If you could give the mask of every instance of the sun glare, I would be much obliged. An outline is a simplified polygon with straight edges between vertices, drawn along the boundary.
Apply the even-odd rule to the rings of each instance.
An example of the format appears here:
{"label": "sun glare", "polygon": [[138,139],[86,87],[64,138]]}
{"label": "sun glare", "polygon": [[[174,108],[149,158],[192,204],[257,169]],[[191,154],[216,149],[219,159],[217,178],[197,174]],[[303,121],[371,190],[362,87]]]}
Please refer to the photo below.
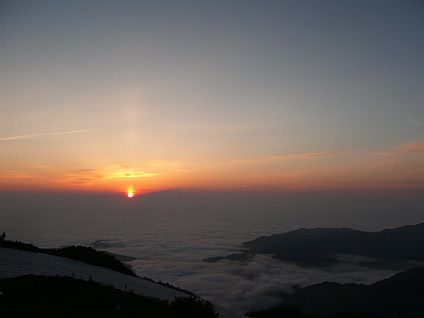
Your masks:
{"label": "sun glare", "polygon": [[127,196],[128,198],[132,198],[134,196],[134,192],[133,187],[129,186],[127,190]]}

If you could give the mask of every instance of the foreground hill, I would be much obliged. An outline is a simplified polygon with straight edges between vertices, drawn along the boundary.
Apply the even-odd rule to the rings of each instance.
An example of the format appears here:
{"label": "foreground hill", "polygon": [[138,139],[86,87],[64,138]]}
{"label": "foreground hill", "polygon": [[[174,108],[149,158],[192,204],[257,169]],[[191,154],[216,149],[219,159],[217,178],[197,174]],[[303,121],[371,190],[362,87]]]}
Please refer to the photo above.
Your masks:
{"label": "foreground hill", "polygon": [[[86,259],[81,259],[85,254],[86,248],[82,247],[73,247],[72,250],[81,250],[84,252],[78,254],[77,258],[52,255],[51,253],[45,253],[34,246],[29,244],[12,242],[21,246],[18,249],[12,248],[8,242],[9,247],[0,247],[0,279],[10,279],[25,276],[33,275],[38,276],[61,277],[95,282],[104,286],[108,286],[121,291],[130,292],[136,295],[155,299],[158,301],[166,301],[171,304],[175,299],[190,299],[201,303],[204,301],[187,290],[175,287],[167,283],[156,282],[148,278],[143,278],[133,274],[129,274],[121,272],[99,263],[99,259],[103,259],[103,253],[97,251],[93,249],[88,250],[91,256],[90,259],[98,253],[102,254],[101,258],[96,258],[95,263],[100,265],[89,264]],[[224,308],[218,307],[217,310],[222,318],[237,318],[242,316]],[[68,249],[64,248],[66,252],[60,254],[69,256]],[[186,304],[189,308],[191,305],[181,300],[182,304]],[[76,317],[86,317],[82,316],[76,315]],[[90,317],[96,317],[92,315],[87,315]],[[197,317],[203,317],[201,314]],[[0,294],[0,298],[4,295]]]}
{"label": "foreground hill", "polygon": [[325,265],[338,263],[337,254],[346,254],[364,256],[382,260],[392,260],[399,261],[407,260],[424,261],[424,222],[423,224],[411,225],[375,232],[367,232],[343,228],[331,228],[301,229],[281,234],[260,237],[254,240],[242,244],[250,250],[244,254],[265,253],[273,254],[278,259],[300,263],[307,265]]}
{"label": "foreground hill", "polygon": [[177,297],[185,297],[192,296],[192,294],[157,283],[151,280],[118,272],[105,267],[88,264],[83,262],[63,257],[56,256],[43,253],[37,253],[9,248],[0,248],[0,278],[8,278],[26,275],[63,276],[87,280],[92,280],[105,285],[112,286],[118,289],[132,291],[137,294],[164,300],[172,300]]}
{"label": "foreground hill", "polygon": [[196,318],[200,317],[215,318],[219,316],[210,303],[195,297],[177,298],[172,301],[160,300],[156,298],[151,298],[120,290],[91,281],[78,280],[66,277],[35,276],[31,275],[0,279],[0,317],[42,317],[46,318],[53,317],[144,317],[159,318]]}
{"label": "foreground hill", "polygon": [[398,317],[407,318],[424,317],[424,268],[416,268],[399,273],[389,278],[370,285],[352,284],[342,284],[327,282],[313,285],[299,290],[285,299],[284,306],[260,312],[256,312],[248,313],[250,317],[262,318],[295,317],[310,317],[319,315],[321,317],[378,317],[393,318]]}
{"label": "foreground hill", "polygon": [[137,276],[132,270],[117,259],[116,259],[114,255],[96,250],[94,248],[82,246],[71,246],[53,249],[41,248],[35,246],[31,244],[15,241],[0,240],[0,247],[7,248],[11,248],[19,250],[27,251],[65,257],[83,262],[88,264],[100,266],[114,270],[128,275]]}

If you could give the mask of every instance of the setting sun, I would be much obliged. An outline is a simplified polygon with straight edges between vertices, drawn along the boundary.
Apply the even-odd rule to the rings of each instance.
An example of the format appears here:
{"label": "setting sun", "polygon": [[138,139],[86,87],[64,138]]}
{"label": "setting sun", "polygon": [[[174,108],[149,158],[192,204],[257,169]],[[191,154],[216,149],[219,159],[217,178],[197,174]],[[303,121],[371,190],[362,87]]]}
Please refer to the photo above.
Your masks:
{"label": "setting sun", "polygon": [[127,192],[127,196],[128,198],[132,198],[134,196],[134,192],[133,187],[129,186],[131,187],[128,187]]}
{"label": "setting sun", "polygon": [[122,0],[118,1],[0,1],[0,311],[17,318],[27,313],[48,316],[68,312],[74,316],[101,316],[109,306],[121,316],[187,317],[258,318],[271,317],[424,317],[424,0],[348,1],[339,0],[187,1]]}

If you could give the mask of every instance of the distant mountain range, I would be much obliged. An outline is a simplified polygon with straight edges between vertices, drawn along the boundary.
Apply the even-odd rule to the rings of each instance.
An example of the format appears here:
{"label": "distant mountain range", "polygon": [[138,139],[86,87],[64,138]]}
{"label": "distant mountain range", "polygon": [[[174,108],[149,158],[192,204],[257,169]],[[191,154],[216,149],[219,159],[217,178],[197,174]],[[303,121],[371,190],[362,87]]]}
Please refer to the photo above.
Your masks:
{"label": "distant mountain range", "polygon": [[217,257],[204,260],[215,262],[223,259],[238,260],[246,260],[250,256],[257,253],[271,254],[279,259],[304,265],[319,266],[333,265],[339,262],[338,255],[354,255],[367,257],[383,261],[424,261],[424,223],[415,225],[411,225],[375,232],[368,232],[344,228],[329,228],[301,229],[285,233],[262,237],[243,243],[248,250],[239,254],[235,254],[224,257]]}
{"label": "distant mountain range", "polygon": [[271,309],[249,313],[248,316],[258,318],[276,318],[283,317],[287,318],[316,317],[362,317],[407,318],[424,317],[424,268],[416,268],[399,273],[389,278],[370,285],[354,284],[342,284],[325,282],[306,287],[295,292],[294,294],[287,296],[282,306],[276,307]]}

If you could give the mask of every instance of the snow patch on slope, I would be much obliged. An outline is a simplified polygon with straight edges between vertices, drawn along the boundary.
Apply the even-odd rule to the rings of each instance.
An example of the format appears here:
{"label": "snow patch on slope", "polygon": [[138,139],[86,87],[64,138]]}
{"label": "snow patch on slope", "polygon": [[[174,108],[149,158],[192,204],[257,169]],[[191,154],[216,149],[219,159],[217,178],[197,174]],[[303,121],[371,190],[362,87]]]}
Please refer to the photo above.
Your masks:
{"label": "snow patch on slope", "polygon": [[[127,275],[105,268],[62,257],[7,248],[0,248],[0,278],[6,278],[24,275],[65,276],[88,280],[90,278],[95,281],[104,285],[112,286],[118,289],[130,291],[140,295],[172,301],[177,297],[186,297],[190,296],[184,293],[150,281],[142,278]],[[242,316],[217,306],[217,310],[220,314],[222,318],[234,318]]]}
{"label": "snow patch on slope", "polygon": [[118,289],[125,290],[125,285],[128,291],[132,290],[136,293],[145,296],[153,297],[161,299],[172,300],[176,297],[187,297],[188,295],[184,293],[149,281],[142,278],[129,276],[106,268],[92,265],[62,257],[44,254],[5,248],[0,248],[0,278],[4,278],[25,275],[68,276],[86,280],[90,278],[95,281],[102,284],[112,286]]}

